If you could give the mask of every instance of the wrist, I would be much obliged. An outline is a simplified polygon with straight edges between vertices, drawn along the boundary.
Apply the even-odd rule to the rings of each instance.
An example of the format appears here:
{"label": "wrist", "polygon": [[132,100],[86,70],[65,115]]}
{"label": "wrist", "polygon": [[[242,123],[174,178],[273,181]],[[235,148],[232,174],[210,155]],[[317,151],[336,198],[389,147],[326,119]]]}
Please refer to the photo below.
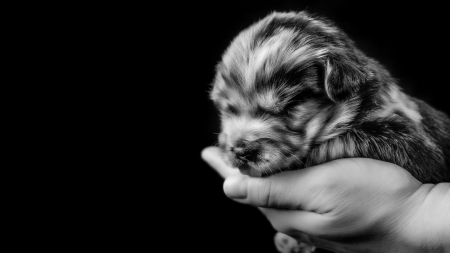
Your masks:
{"label": "wrist", "polygon": [[418,188],[416,192],[407,200],[408,204],[404,206],[409,210],[406,211],[399,224],[396,236],[409,251],[407,252],[440,253],[450,253],[450,183],[441,183],[435,185],[429,184],[425,184]]}

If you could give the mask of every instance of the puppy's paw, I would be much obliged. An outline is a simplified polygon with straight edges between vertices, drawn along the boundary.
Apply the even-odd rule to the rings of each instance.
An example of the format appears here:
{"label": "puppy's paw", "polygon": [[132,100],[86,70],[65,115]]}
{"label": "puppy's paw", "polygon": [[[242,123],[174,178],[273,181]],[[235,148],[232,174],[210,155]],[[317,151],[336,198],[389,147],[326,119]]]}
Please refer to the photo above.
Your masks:
{"label": "puppy's paw", "polygon": [[277,233],[274,238],[275,244],[278,251],[282,253],[312,253],[315,251],[316,247],[302,242],[298,242],[293,238],[285,234],[281,233]]}

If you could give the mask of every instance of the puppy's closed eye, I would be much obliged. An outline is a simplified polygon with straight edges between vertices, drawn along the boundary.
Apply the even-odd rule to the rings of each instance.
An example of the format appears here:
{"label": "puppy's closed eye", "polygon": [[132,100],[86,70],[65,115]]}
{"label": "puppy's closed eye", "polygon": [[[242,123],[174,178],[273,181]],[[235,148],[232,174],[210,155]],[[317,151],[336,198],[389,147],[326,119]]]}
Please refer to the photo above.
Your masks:
{"label": "puppy's closed eye", "polygon": [[226,105],[224,109],[225,112],[230,114],[238,116],[240,113],[239,108],[235,106],[230,104],[228,105]]}

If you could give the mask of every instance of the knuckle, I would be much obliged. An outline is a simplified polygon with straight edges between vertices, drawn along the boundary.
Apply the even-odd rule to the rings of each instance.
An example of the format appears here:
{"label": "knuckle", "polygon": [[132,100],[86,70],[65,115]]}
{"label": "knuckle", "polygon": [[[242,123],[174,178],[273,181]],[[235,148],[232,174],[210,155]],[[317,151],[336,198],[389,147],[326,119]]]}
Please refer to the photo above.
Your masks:
{"label": "knuckle", "polygon": [[250,189],[248,191],[253,193],[251,196],[251,200],[253,204],[261,207],[269,207],[271,204],[271,194],[272,196],[271,190],[272,184],[271,180],[263,179],[264,178],[259,178],[251,181],[253,183],[249,184]]}

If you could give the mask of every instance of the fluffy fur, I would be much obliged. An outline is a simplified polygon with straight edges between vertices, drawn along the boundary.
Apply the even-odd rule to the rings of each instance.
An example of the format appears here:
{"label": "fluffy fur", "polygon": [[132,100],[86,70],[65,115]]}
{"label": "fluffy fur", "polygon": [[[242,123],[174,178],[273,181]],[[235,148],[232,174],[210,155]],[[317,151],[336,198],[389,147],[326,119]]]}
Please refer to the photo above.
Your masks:
{"label": "fluffy fur", "polygon": [[450,121],[447,116],[419,100],[404,94],[389,73],[376,61],[363,54],[345,34],[328,20],[311,16],[305,12],[295,13],[274,13],[241,32],[230,45],[218,66],[211,97],[221,112],[222,130],[218,142],[226,155],[226,159],[232,166],[259,172],[266,175],[289,169],[296,169],[346,157],[368,157],[394,163],[404,168],[423,183],[450,182]]}

